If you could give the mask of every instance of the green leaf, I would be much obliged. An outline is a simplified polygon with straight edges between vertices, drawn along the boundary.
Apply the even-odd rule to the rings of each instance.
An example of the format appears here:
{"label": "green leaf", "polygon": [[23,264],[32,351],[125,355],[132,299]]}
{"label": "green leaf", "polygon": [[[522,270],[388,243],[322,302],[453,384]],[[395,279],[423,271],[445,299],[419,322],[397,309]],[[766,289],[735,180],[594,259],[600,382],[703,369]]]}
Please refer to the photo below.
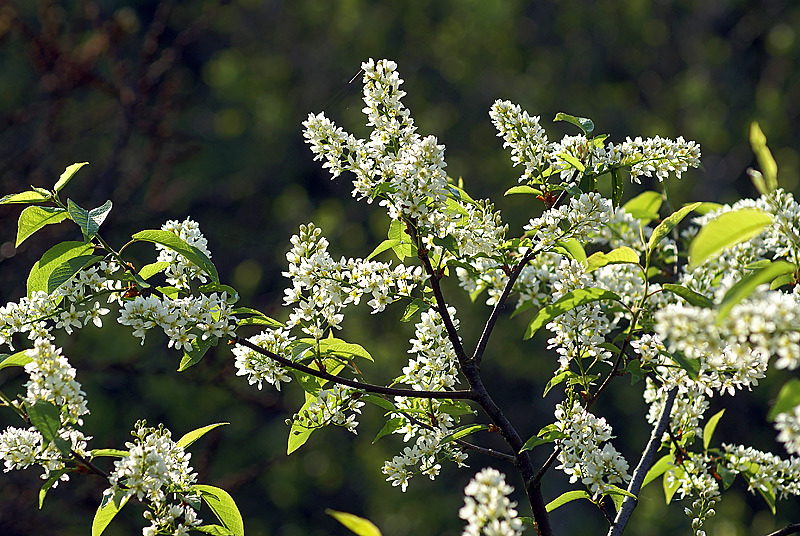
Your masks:
{"label": "green leaf", "polygon": [[48,281],[51,273],[58,267],[70,259],[90,253],[93,249],[92,243],[67,241],[55,245],[45,252],[40,260],[35,263],[28,277],[27,284],[27,293],[29,298],[37,291],[48,291]]}
{"label": "green leaf", "polygon": [[59,223],[68,217],[67,211],[63,208],[51,207],[29,206],[24,209],[19,217],[17,235],[15,245],[16,248],[27,238],[46,225]]}
{"label": "green leaf", "polygon": [[523,194],[539,196],[542,195],[542,191],[527,185],[519,185],[509,188],[504,194],[504,196],[519,194]]}
{"label": "green leaf", "polygon": [[622,178],[622,174],[619,168],[611,168],[612,186],[612,207],[615,211],[618,208],[624,193],[624,182]]}
{"label": "green leaf", "polygon": [[352,532],[359,536],[382,536],[378,527],[368,520],[349,513],[326,509],[325,513],[333,517]]}
{"label": "green leaf", "polygon": [[400,220],[393,220],[390,225],[387,238],[390,240],[398,240],[400,241],[399,245],[393,246],[392,249],[401,262],[407,257],[414,255],[415,249],[411,242],[411,238],[406,232],[406,224]]}
{"label": "green leaf", "polygon": [[359,399],[362,401],[371,403],[380,407],[388,411],[396,411],[395,405],[389,400],[380,396],[374,395],[364,395]]}
{"label": "green leaf", "polygon": [[47,480],[40,489],[38,496],[38,508],[41,510],[45,499],[48,492],[56,482],[58,482],[63,475],[70,471],[70,469],[65,467],[61,469],[50,472]]}
{"label": "green leaf", "polygon": [[481,430],[487,430],[491,428],[487,425],[475,424],[470,424],[468,425],[462,426],[454,430],[449,434],[444,437],[440,440],[440,443],[445,443],[457,440],[468,435]]}
{"label": "green leaf", "polygon": [[700,361],[697,359],[688,359],[682,352],[677,351],[668,355],[670,355],[674,362],[687,372],[688,376],[693,380],[697,380],[699,376],[700,366]]}
{"label": "green leaf", "polygon": [[241,515],[235,502],[231,496],[224,490],[217,487],[203,484],[196,484],[191,487],[191,490],[199,492],[202,498],[210,508],[222,525],[227,529],[235,536],[244,536],[244,525]]}
{"label": "green leaf", "polygon": [[[287,446],[287,455],[289,455],[305,444],[314,430],[313,428],[306,428],[293,421],[289,434]],[[305,394],[306,401],[297,413],[301,414],[310,407],[310,405],[316,401],[317,397],[307,392]]]}
{"label": "green leaf", "polygon": [[388,420],[381,429],[371,443],[374,444],[381,438],[385,436],[393,433],[401,427],[404,423],[405,419],[401,417],[397,417]]}
{"label": "green leaf", "polygon": [[[766,485],[765,479],[759,479],[761,486],[753,486],[759,493],[765,501],[770,509],[773,515],[776,513],[776,497],[774,487],[770,486],[766,491],[762,486]],[[761,468],[757,464],[753,463],[747,471],[741,473],[749,485],[752,479]]]}
{"label": "green leaf", "polygon": [[167,286],[157,286],[156,290],[168,298],[174,300],[178,298],[181,290],[175,287]]}
{"label": "green leaf", "polygon": [[221,422],[199,428],[187,433],[178,440],[176,444],[185,449],[187,448],[197,440],[211,430],[218,427],[230,424],[229,422]]}
{"label": "green leaf", "polygon": [[420,298],[415,298],[406,308],[400,320],[402,322],[407,322],[411,320],[418,313],[426,311],[430,308],[430,305],[424,300]]}
{"label": "green leaf", "polygon": [[91,536],[100,536],[116,515],[128,501],[129,497],[125,496],[126,490],[118,490],[113,497],[105,496],[98,508],[92,523]]}
{"label": "green leaf", "polygon": [[191,341],[191,350],[184,350],[182,358],[177,371],[182,372],[198,363],[204,356],[211,347],[216,345],[218,341],[218,337],[209,337],[208,339],[204,340],[199,337],[197,337]]}
{"label": "green leaf", "polygon": [[785,274],[774,279],[770,284],[770,290],[774,290],[779,288],[785,285],[792,285],[797,283],[795,274]]}
{"label": "green leaf", "polygon": [[151,263],[144,266],[138,271],[138,275],[143,279],[146,280],[156,274],[164,271],[170,264],[169,262],[165,261],[158,261],[160,262]]}
{"label": "green leaf", "polygon": [[600,300],[614,300],[619,301],[620,297],[616,294],[608,290],[597,288],[586,288],[584,289],[577,289],[566,294],[554,303],[539,310],[535,317],[531,320],[525,333],[524,340],[530,339],[535,334],[537,330],[565,312],[585,304]]}
{"label": "green leaf", "polygon": [[[257,315],[237,320],[237,325],[265,325],[272,328],[278,328],[283,327],[283,324],[255,310],[251,310]],[[242,311],[247,308],[237,308],[232,311],[233,314],[250,314],[250,311]]]}
{"label": "green leaf", "polygon": [[582,174],[586,169],[584,164],[574,156],[566,152],[562,152],[557,154],[556,156],[563,160],[579,171]]}
{"label": "green leaf", "polygon": [[674,466],[672,453],[664,456],[654,463],[643,479],[641,486],[642,488],[664,473],[669,469]]}
{"label": "green leaf", "polygon": [[689,249],[689,260],[690,268],[694,268],[700,265],[712,256],[724,249],[748,240],[762,233],[764,229],[773,223],[772,216],[758,209],[752,208],[746,208],[724,213],[704,226],[691,243]]}
{"label": "green leaf", "polygon": [[665,472],[662,482],[665,494],[666,504],[670,504],[671,501],[674,495],[680,487],[680,482],[686,473],[682,465],[675,465],[672,467],[675,476],[674,480],[670,483]]}
{"label": "green leaf", "polygon": [[635,264],[639,264],[639,254],[634,250],[626,246],[622,246],[613,250],[609,253],[597,252],[587,258],[587,265],[586,272],[589,273],[601,267],[611,264],[625,264],[623,263]]}
{"label": "green leaf", "polygon": [[24,367],[28,363],[32,361],[32,358],[26,355],[27,350],[23,350],[14,354],[8,355],[0,361],[0,370],[8,367],[17,366]]}
{"label": "green leaf", "polygon": [[232,536],[233,532],[226,528],[220,525],[207,525],[192,527],[191,530],[193,532],[199,532],[204,534],[208,534],[212,536]]}
{"label": "green leaf", "polygon": [[584,262],[587,258],[584,248],[575,238],[571,238],[567,240],[557,242],[555,247],[552,251],[556,253],[559,253],[580,262]]}
{"label": "green leaf", "polygon": [[703,440],[704,450],[708,450],[711,439],[719,421],[723,415],[726,410],[723,409],[717,413],[710,418],[709,419],[704,427],[703,432]]}
{"label": "green leaf", "polygon": [[[374,360],[367,350],[355,343],[349,343],[340,339],[333,337],[319,340],[318,344],[319,352],[319,357],[328,356],[334,356],[343,358],[347,360],[351,360],[357,357],[372,361]],[[315,340],[310,338],[300,340],[312,345],[316,349]]]}
{"label": "green leaf", "polygon": [[654,229],[647,246],[648,252],[652,252],[656,244],[669,234],[674,228],[681,221],[692,211],[702,203],[696,202],[687,205],[676,211],[665,219]]}
{"label": "green leaf", "polygon": [[112,207],[112,203],[109,199],[101,206],[88,211],[79,206],[70,199],[67,199],[67,207],[70,218],[80,227],[83,233],[85,241],[88,241],[96,235]]}
{"label": "green leaf", "polygon": [[607,495],[611,497],[611,498],[614,503],[617,512],[621,507],[625,497],[630,497],[634,499],[638,498],[632,493],[626,490],[614,485],[610,485]]}
{"label": "green leaf", "polygon": [[369,255],[366,260],[370,260],[374,257],[386,250],[394,248],[398,246],[402,243],[402,239],[386,239],[373,250]]}
{"label": "green leaf", "polygon": [[713,307],[713,304],[710,299],[686,287],[676,284],[666,283],[662,285],[662,289],[673,293],[684,299],[686,301],[693,306],[707,308]]}
{"label": "green leaf", "polygon": [[127,451],[116,449],[95,449],[90,452],[92,458],[99,457],[125,457],[129,455],[129,451]]}
{"label": "green leaf", "polygon": [[544,398],[551,389],[556,386],[565,381],[568,377],[576,375],[575,373],[569,370],[565,370],[553,376],[547,383],[542,396]]}
{"label": "green leaf", "polygon": [[752,182],[757,191],[762,195],[769,195],[769,190],[764,177],[761,172],[755,169],[749,168],[746,171]]}
{"label": "green leaf", "polygon": [[187,260],[198,267],[207,274],[215,282],[219,282],[219,277],[215,266],[211,260],[201,251],[195,247],[190,245],[183,240],[175,233],[171,231],[161,230],[145,230],[133,235],[132,238],[138,241],[145,241],[159,244],[168,248],[180,254]]}
{"label": "green leaf", "polygon": [[758,161],[760,169],[765,180],[766,192],[761,192],[762,194],[771,192],[778,188],[777,175],[777,165],[766,143],[766,138],[763,132],[760,128],[757,122],[752,122],[750,130],[750,142],[754,153]]}
{"label": "green leaf", "polygon": [[33,405],[25,401],[25,408],[31,423],[42,435],[45,445],[50,444],[55,438],[59,437],[58,432],[60,428],[60,409],[53,403],[43,400],[37,400]]}
{"label": "green leaf", "polygon": [[15,194],[9,194],[0,198],[0,204],[28,204],[39,203],[48,201],[50,197],[42,194],[42,193],[34,191],[26,191]]}
{"label": "green leaf", "polygon": [[549,513],[561,506],[572,501],[582,499],[591,500],[591,495],[585,490],[572,490],[564,493],[546,505],[546,511]]}
{"label": "green leaf", "polygon": [[775,403],[769,412],[767,417],[769,421],[774,421],[778,414],[787,412],[793,410],[796,406],[800,405],[800,379],[795,378],[791,378],[783,385],[776,399]]}
{"label": "green leaf", "polygon": [[66,169],[61,175],[54,188],[54,192],[60,192],[67,184],[72,178],[78,170],[89,163],[87,162],[83,162],[81,163],[76,163],[69,166]]}
{"label": "green leaf", "polygon": [[554,423],[543,427],[536,435],[528,439],[520,450],[522,452],[532,449],[542,444],[554,442],[554,441],[568,437],[566,434],[558,430]]}
{"label": "green leaf", "polygon": [[590,136],[594,129],[594,124],[592,120],[587,118],[579,117],[560,112],[555,115],[554,121],[564,121],[574,125],[581,129],[581,130],[587,137]]}
{"label": "green leaf", "polygon": [[771,282],[778,277],[787,274],[793,274],[796,270],[795,264],[784,261],[776,261],[752,273],[745,276],[727,291],[720,304],[717,319],[718,324],[728,315],[733,307],[751,294],[758,286]]}
{"label": "green leaf", "polygon": [[723,205],[718,203],[710,202],[702,202],[699,206],[695,208],[695,212],[700,215],[704,215],[710,212],[720,209]]}
{"label": "green leaf", "polygon": [[46,292],[51,294],[70,280],[77,273],[102,259],[104,257],[93,255],[81,255],[69,259],[54,268],[48,277]]}
{"label": "green leaf", "polygon": [[655,191],[646,191],[631,199],[623,205],[623,208],[635,218],[642,220],[642,225],[646,225],[650,220],[658,218],[658,212],[663,201],[663,195]]}

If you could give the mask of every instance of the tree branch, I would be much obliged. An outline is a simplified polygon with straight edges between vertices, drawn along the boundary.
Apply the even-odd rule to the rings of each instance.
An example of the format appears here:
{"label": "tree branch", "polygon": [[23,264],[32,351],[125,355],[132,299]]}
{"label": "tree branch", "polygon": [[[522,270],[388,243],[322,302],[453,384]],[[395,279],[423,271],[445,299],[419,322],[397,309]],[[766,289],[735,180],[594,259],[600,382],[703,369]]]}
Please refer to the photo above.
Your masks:
{"label": "tree branch", "polygon": [[787,536],[792,534],[796,534],[800,533],[800,523],[792,523],[781,529],[773,532],[766,536]]}
{"label": "tree branch", "polygon": [[[653,458],[661,445],[661,439],[670,419],[670,414],[678,391],[677,387],[673,387],[668,393],[660,416],[645,450],[634,472],[627,491],[638,496],[644,479],[652,464]],[[621,536],[639,499],[626,496],[612,525],[609,529],[608,536]]]}
{"label": "tree branch", "polygon": [[427,391],[386,387],[357,381],[333,375],[324,371],[317,370],[291,360],[260,347],[248,340],[240,337],[235,337],[231,340],[236,344],[246,347],[276,361],[286,367],[332,382],[368,392],[393,396],[400,396],[420,398],[445,399],[455,399],[470,400],[474,399],[473,391]]}

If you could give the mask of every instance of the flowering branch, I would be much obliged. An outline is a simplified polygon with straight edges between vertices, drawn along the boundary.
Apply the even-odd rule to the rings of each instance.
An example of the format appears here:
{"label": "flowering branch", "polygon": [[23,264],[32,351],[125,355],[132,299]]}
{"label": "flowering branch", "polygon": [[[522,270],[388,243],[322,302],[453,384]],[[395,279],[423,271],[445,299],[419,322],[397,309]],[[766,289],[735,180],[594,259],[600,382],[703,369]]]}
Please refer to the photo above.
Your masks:
{"label": "flowering branch", "polygon": [[323,379],[339,384],[373,393],[394,396],[399,396],[434,399],[469,400],[474,399],[474,393],[470,391],[429,391],[386,387],[352,380],[334,375],[324,371],[317,370],[295,362],[263,348],[241,337],[232,337],[232,343],[244,346],[276,361],[285,367],[289,368]]}

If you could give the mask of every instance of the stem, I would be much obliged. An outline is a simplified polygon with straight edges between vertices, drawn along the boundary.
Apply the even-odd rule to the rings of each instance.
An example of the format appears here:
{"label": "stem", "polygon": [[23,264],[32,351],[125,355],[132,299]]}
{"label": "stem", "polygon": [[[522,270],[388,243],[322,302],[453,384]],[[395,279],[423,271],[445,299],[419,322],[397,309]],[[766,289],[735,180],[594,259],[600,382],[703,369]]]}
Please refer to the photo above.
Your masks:
{"label": "stem", "polygon": [[[635,470],[627,491],[637,496],[641,489],[643,481],[652,464],[652,460],[661,445],[661,438],[669,423],[671,410],[678,391],[677,387],[673,387],[668,393],[660,416],[645,450]],[[626,496],[613,524],[608,531],[608,536],[621,536],[623,533],[633,511],[638,503],[638,499]]]}
{"label": "stem", "polygon": [[773,532],[766,536],[787,536],[791,534],[796,534],[800,533],[800,523],[792,523],[781,529]]}
{"label": "stem", "polygon": [[470,400],[474,399],[474,393],[470,391],[428,391],[408,389],[393,388],[361,382],[337,376],[296,363],[275,353],[260,347],[246,339],[235,337],[231,339],[234,343],[248,348],[274,360],[284,366],[325,380],[373,393],[395,396],[400,396],[420,398],[451,399],[457,399]]}

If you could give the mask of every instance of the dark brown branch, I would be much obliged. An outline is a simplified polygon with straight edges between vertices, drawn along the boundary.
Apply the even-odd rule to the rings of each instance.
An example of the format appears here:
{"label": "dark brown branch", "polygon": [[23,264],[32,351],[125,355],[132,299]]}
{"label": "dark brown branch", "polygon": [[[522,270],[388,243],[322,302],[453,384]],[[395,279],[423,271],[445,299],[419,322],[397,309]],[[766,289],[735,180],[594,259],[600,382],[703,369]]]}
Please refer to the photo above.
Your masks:
{"label": "dark brown branch", "polygon": [[533,257],[535,253],[531,247],[519,262],[513,271],[510,275],[501,295],[495,305],[487,321],[472,358],[475,363],[479,365],[486,348],[490,336],[495,324],[504,308],[507,300],[522,270]]}
{"label": "dark brown branch", "polygon": [[233,342],[257,352],[276,361],[286,367],[329,381],[371,393],[382,394],[392,396],[401,396],[419,398],[472,400],[474,396],[473,391],[427,391],[408,389],[393,388],[361,382],[333,375],[327,372],[314,369],[299,363],[294,362],[284,357],[262,348],[246,339],[234,336]]}
{"label": "dark brown branch", "polygon": [[766,536],[787,536],[793,534],[800,534],[800,523],[792,523],[781,529],[773,532]]}

